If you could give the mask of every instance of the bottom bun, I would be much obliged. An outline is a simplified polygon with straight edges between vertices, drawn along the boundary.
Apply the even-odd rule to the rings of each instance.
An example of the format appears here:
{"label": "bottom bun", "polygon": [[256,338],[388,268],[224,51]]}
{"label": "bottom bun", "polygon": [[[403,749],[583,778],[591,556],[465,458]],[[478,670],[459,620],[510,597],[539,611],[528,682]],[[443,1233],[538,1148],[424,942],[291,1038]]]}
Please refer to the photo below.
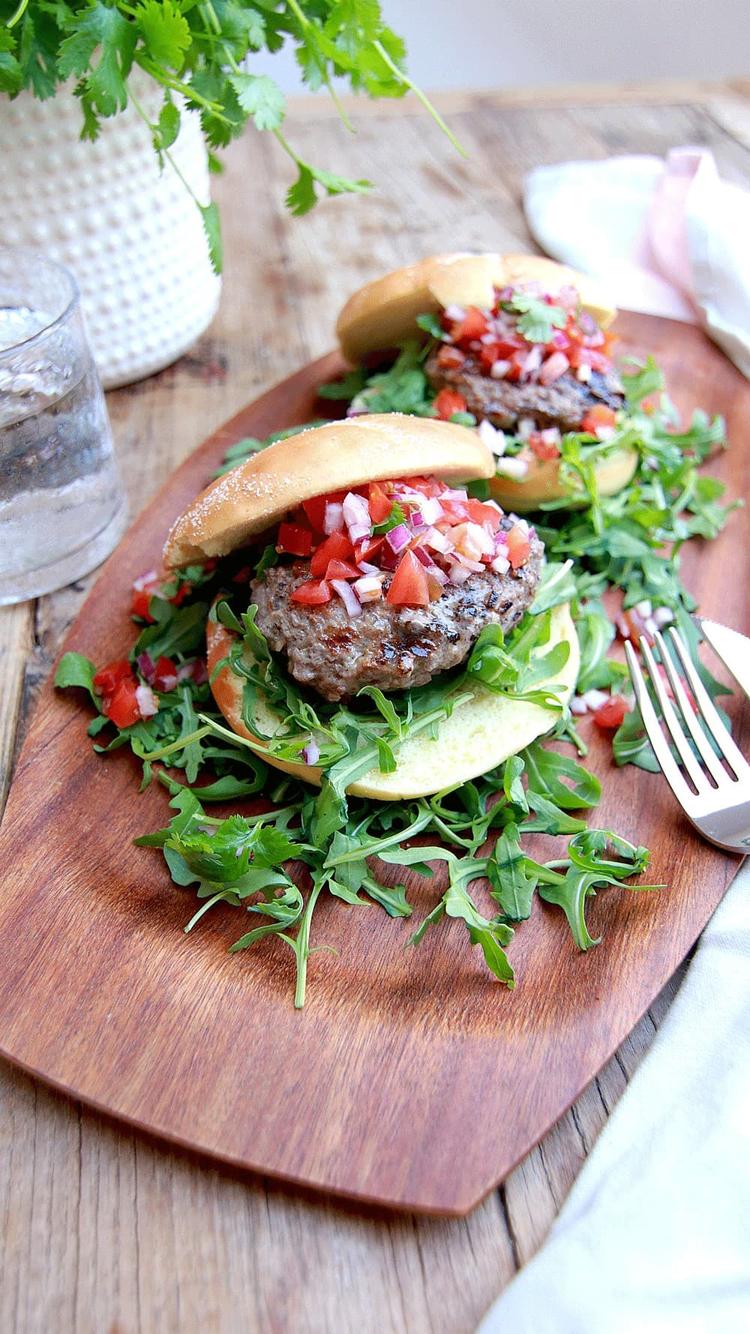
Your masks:
{"label": "bottom bun", "polygon": [[[560,459],[540,460],[529,450],[521,455],[530,466],[526,477],[518,480],[496,474],[489,482],[490,494],[505,510],[517,513],[529,513],[539,508],[541,504],[558,499],[569,499],[571,508],[586,501],[576,500],[575,491],[582,489],[576,478],[572,487],[563,485],[560,476]],[[594,467],[600,495],[613,496],[631,481],[639,461],[637,451],[629,447],[622,447],[603,457]]]}
{"label": "bottom bun", "polygon": [[[437,739],[421,734],[404,741],[396,752],[397,768],[392,774],[373,769],[349,787],[348,793],[381,800],[406,799],[429,795],[469,780],[492,769],[552,729],[559,715],[536,704],[507,699],[477,684],[471,698],[441,723]],[[261,741],[246,728],[242,720],[242,678],[225,665],[211,683],[216,702],[234,731],[252,744],[253,748],[271,765],[302,780],[318,785],[323,781],[320,767],[280,760],[269,754]],[[545,650],[563,639],[570,644],[570,655],[564,669],[542,685],[560,684],[559,696],[566,703],[573,691],[581,661],[576,631],[567,605],[553,610],[551,639]],[[215,621],[209,621],[207,629],[209,674],[227,655],[236,636]],[[255,702],[254,721],[260,731],[270,735],[279,728],[280,718],[264,700]]]}

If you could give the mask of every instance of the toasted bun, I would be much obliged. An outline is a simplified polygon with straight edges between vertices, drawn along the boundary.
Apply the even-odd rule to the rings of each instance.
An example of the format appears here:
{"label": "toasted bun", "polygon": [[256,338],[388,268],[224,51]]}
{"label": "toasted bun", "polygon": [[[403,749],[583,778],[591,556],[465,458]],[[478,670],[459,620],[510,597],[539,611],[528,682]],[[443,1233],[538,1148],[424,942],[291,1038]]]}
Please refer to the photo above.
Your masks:
{"label": "toasted bun", "polygon": [[604,328],[615,318],[616,308],[594,279],[542,256],[456,253],[428,258],[390,273],[365,285],[350,297],[338,318],[337,333],[343,353],[350,362],[357,363],[368,353],[393,347],[421,332],[415,322],[418,315],[435,312],[451,304],[470,305],[486,308],[493,304],[493,288],[536,281],[552,292],[568,285],[578,288],[583,306]]}
{"label": "toasted bun", "polygon": [[173,525],[164,548],[164,562],[169,569],[225,554],[247,543],[252,536],[263,531],[301,503],[323,493],[354,487],[368,482],[431,473],[447,480],[491,478],[495,466],[492,454],[474,430],[441,421],[398,414],[375,414],[314,427],[267,447],[207,487]]}
{"label": "toasted bun", "polygon": [[[412,798],[427,795],[465,781],[490,770],[552,729],[558,715],[538,705],[506,699],[477,685],[472,698],[441,723],[437,740],[421,734],[405,741],[397,751],[397,769],[392,773],[382,773],[375,768],[348,789],[351,794],[384,800]],[[267,753],[262,744],[242,722],[242,679],[226,665],[213,679],[214,668],[227,656],[235,637],[219,623],[208,620],[208,666],[215,700],[233,730],[250,742],[255,750],[271,765],[305,781],[320,785],[321,768],[279,760]],[[556,608],[553,614],[551,644],[565,639],[571,647],[567,665],[548,684],[560,684],[560,695],[566,702],[575,687],[580,661],[578,640],[568,606]],[[264,701],[255,702],[254,721],[260,731],[271,736],[279,726],[279,717]]]}
{"label": "toasted bun", "polygon": [[[529,463],[529,471],[521,481],[498,475],[494,476],[489,483],[491,495],[504,509],[519,513],[527,513],[538,509],[543,503],[559,499],[567,499],[572,509],[578,503],[575,498],[576,487],[572,490],[561,481],[559,459],[539,460],[530,450],[522,455]],[[594,466],[600,494],[606,496],[617,494],[631,479],[638,463],[637,451],[626,446],[605,456]]]}

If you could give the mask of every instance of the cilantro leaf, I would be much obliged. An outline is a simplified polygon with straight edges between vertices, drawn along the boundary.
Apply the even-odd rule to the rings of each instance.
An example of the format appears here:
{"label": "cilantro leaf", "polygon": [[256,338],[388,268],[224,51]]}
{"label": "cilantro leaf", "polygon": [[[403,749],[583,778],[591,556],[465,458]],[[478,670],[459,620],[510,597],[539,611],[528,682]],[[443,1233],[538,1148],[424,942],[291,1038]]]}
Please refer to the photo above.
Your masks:
{"label": "cilantro leaf", "polygon": [[517,326],[520,333],[531,343],[547,344],[551,339],[553,328],[564,328],[567,318],[566,313],[562,308],[548,303],[542,299],[531,294],[519,291],[514,293],[508,302],[503,303],[503,308],[519,315]]}
{"label": "cilantro leaf", "polygon": [[229,80],[237,96],[240,106],[251,115],[258,130],[274,130],[280,127],[284,119],[286,103],[285,97],[277,82],[265,75],[255,75],[241,72],[229,75]]}
{"label": "cilantro leaf", "polygon": [[182,71],[185,61],[185,54],[192,43],[191,31],[187,20],[174,0],[141,0],[135,14],[135,21],[148,47],[152,59],[178,72]]}

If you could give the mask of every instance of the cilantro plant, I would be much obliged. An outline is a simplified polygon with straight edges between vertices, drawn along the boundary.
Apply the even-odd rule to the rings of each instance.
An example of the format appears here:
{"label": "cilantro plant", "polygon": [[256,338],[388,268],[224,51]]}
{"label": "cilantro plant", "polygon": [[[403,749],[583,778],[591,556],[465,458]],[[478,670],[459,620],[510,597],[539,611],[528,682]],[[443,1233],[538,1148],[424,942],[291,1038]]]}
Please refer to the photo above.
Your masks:
{"label": "cilantro plant", "polygon": [[[83,139],[96,140],[103,119],[116,115],[131,104],[148,123],[156,153],[177,172],[170,150],[179,133],[183,104],[199,113],[213,171],[221,169],[216,153],[243,132],[250,120],[258,130],[269,131],[294,164],[298,175],[287,193],[287,206],[295,216],[308,212],[321,194],[330,196],[370,189],[369,180],[348,178],[316,166],[302,157],[284,135],[285,97],[275,79],[252,72],[252,54],[263,49],[276,53],[286,43],[293,45],[303,80],[312,91],[327,88],[347,129],[352,128],[332,82],[342,78],[353,91],[373,97],[399,97],[413,90],[441,128],[458,147],[446,124],[405,72],[405,43],[383,21],[379,0],[0,0],[0,91],[14,97],[24,88],[40,99],[50,98],[70,79],[81,105]],[[131,75],[138,68],[164,92],[159,116],[152,123],[134,92]],[[214,267],[221,269],[221,238],[217,207],[198,202]]]}

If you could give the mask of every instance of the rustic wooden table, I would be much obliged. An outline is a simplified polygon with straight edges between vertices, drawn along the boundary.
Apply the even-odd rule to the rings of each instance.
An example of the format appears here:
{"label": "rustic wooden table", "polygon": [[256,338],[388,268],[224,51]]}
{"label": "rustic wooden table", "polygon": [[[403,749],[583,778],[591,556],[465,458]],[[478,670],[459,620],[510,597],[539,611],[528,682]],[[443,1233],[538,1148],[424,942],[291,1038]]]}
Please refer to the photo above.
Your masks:
{"label": "rustic wooden table", "polygon": [[[0,1073],[0,1330],[24,1334],[53,1329],[61,1334],[245,1331],[469,1331],[546,1235],[599,1132],[655,1034],[680,981],[677,976],[580,1099],[503,1185],[465,1220],[441,1221],[374,1213],[232,1173],[121,1128],[3,1065]],[[373,179],[380,189],[368,196],[326,201],[308,218],[294,221],[282,209],[288,166],[269,137],[249,134],[227,153],[227,173],[214,186],[224,217],[226,264],[221,310],[210,330],[189,355],[160,375],[109,395],[109,407],[134,514],[144,505],[175,465],[217,425],[275,381],[329,348],[341,299],[367,278],[425,254],[459,248],[522,249],[530,245],[520,203],[524,172],[539,163],[628,152],[664,153],[674,144],[710,146],[726,178],[746,181],[750,175],[750,85],[571,90],[452,97],[440,103],[470,155],[461,160],[415,105],[357,106],[357,138],[348,137],[324,103],[309,100],[291,110],[288,137],[314,163]],[[39,684],[49,671],[61,638],[88,590],[90,579],[35,602],[0,611],[0,807]]]}

